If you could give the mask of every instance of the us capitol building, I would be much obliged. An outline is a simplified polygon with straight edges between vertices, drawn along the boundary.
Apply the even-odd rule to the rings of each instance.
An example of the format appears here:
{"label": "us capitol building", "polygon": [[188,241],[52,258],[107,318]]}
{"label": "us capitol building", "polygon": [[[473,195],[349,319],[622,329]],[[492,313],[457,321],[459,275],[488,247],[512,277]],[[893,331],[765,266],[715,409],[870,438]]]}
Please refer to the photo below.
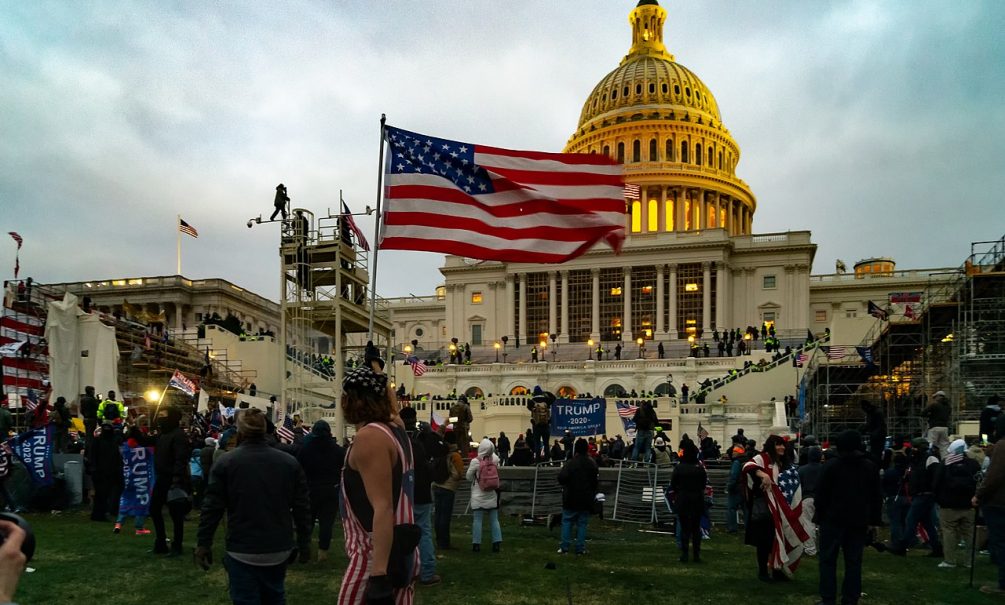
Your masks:
{"label": "us capitol building", "polygon": [[[488,397],[475,412],[474,435],[525,431],[528,417],[519,397],[537,385],[569,397],[587,393],[608,396],[608,433],[623,433],[611,398],[630,391],[664,393],[721,377],[746,362],[766,358],[762,341],[747,342],[754,350],[750,357],[718,357],[714,333],[773,324],[782,346],[803,344],[809,331],[819,338],[830,330],[833,345],[859,345],[876,322],[866,311],[870,299],[898,316],[904,311],[895,293],[924,293],[945,269],[898,271],[890,258],[865,259],[848,272],[838,260],[836,274],[810,275],[816,249],[809,231],[755,234],[753,228],[758,199],[737,173],[741,149],[728,130],[712,91],[666,49],[663,34],[667,13],[655,0],[641,0],[629,15],[631,46],[617,67],[601,78],[584,102],[578,123],[563,151],[577,153],[602,153],[623,162],[631,193],[626,195],[628,237],[620,256],[601,246],[562,265],[504,263],[447,256],[441,271],[445,281],[432,296],[391,299],[389,306],[395,351],[435,363],[421,378],[414,378],[408,367],[396,364],[397,379],[413,392],[445,396],[451,393]],[[659,416],[681,418],[671,433],[692,430],[711,412],[719,415],[720,441],[739,425],[758,433],[781,422],[769,400],[795,394],[801,370],[790,364],[712,392],[710,405],[725,395],[730,409],[692,409],[666,397]],[[449,364],[449,347],[472,349],[472,364]],[[708,343],[711,357],[689,357],[690,346]],[[613,360],[617,345],[621,345],[621,360]],[[666,358],[656,355],[661,342]],[[531,362],[534,347],[539,363]]]}

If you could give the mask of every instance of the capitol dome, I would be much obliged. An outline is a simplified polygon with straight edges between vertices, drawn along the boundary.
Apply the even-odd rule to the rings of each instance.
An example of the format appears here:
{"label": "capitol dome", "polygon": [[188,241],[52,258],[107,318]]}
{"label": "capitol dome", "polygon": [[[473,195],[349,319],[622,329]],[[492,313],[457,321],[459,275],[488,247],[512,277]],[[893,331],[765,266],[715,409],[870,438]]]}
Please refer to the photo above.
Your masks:
{"label": "capitol dome", "polygon": [[566,152],[603,153],[625,164],[626,182],[639,186],[639,194],[629,201],[629,233],[638,234],[725,229],[729,235],[749,235],[756,202],[748,186],[734,174],[741,151],[725,127],[714,95],[695,73],[677,62],[663,44],[663,28],[668,13],[655,0],[641,0],[629,16],[633,44],[618,66],[600,80],[584,103],[576,131],[566,146]]}

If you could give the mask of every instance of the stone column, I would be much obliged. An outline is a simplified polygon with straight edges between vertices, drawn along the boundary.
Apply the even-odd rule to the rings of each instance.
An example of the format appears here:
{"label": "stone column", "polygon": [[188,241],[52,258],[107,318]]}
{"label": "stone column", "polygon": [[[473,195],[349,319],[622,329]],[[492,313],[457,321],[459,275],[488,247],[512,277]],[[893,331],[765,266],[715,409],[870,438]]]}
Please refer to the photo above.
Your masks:
{"label": "stone column", "polygon": [[704,230],[708,228],[707,219],[707,208],[708,202],[706,198],[706,191],[703,189],[698,189],[698,203],[699,215],[698,226],[699,230]]}
{"label": "stone column", "polygon": [[624,284],[622,293],[623,301],[623,311],[621,337],[626,343],[631,341],[633,337],[631,327],[631,266],[624,267]]}
{"label": "stone column", "polygon": [[176,302],[174,306],[175,306],[175,328],[176,332],[180,333],[183,328],[183,311],[181,302]]}
{"label": "stone column", "polygon": [[591,268],[592,284],[591,337],[595,342],[600,343],[600,268]]}
{"label": "stone column", "polygon": [[549,336],[557,333],[557,296],[556,273],[555,271],[548,271],[549,291],[548,297],[549,309],[549,315],[548,330]]}
{"label": "stone column", "polygon": [[725,313],[724,306],[726,298],[725,294],[726,288],[725,280],[728,272],[724,268],[724,262],[716,262],[716,301],[715,324],[715,329],[721,331],[724,326],[724,321]]}
{"label": "stone column", "polygon": [[672,341],[678,339],[678,332],[677,328],[678,324],[677,297],[677,264],[669,264],[669,302],[668,319],[669,323],[668,327],[669,337]]}
{"label": "stone column", "polygon": [[664,276],[664,264],[659,264],[656,268],[656,324],[655,328],[656,334],[656,339],[665,340],[666,336],[664,317],[664,285],[665,281]]}
{"label": "stone column", "polygon": [[662,232],[666,232],[670,230],[666,222],[666,212],[667,188],[664,186],[660,186],[660,198],[659,213],[661,229],[659,230]]}
{"label": "stone column", "polygon": [[676,200],[675,205],[675,209],[676,223],[675,227],[676,231],[681,232],[685,231],[687,224],[685,211],[686,209],[686,189],[682,186],[677,188],[675,195]]}
{"label": "stone column", "polygon": [[523,341],[525,345],[527,343],[526,336],[527,327],[526,310],[526,274],[522,273],[519,276],[519,302],[517,334],[518,342]]}
{"label": "stone column", "polygon": [[515,276],[510,274],[505,277],[505,283],[506,303],[505,307],[506,311],[505,333],[504,334],[510,338],[514,338],[516,334],[515,301],[515,287],[514,282]]}
{"label": "stone column", "polygon": [[703,289],[702,324],[703,338],[707,337],[710,330],[711,298],[710,287],[711,283],[710,262],[702,262],[703,272]]}
{"label": "stone column", "polygon": [[568,280],[569,274],[568,270],[562,270],[561,273],[561,314],[560,324],[561,326],[559,340],[560,343],[569,343],[569,324],[568,320],[569,312],[569,289]]}

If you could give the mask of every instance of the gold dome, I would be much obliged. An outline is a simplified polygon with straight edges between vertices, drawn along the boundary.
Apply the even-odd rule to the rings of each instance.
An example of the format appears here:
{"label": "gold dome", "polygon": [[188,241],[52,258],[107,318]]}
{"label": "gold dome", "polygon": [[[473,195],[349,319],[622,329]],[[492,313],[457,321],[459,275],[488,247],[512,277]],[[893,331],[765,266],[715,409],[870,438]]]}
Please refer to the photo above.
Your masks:
{"label": "gold dome", "polygon": [[668,13],[655,0],[641,0],[631,12],[628,19],[632,29],[632,46],[617,67],[600,80],[584,103],[577,128],[564,149],[571,153],[603,153],[623,164],[626,183],[639,186],[637,197],[628,200],[628,228],[632,235],[724,229],[730,237],[750,234],[757,201],[745,182],[738,178],[735,171],[740,155],[739,147],[722,123],[717,102],[708,87],[690,70],[677,62],[663,44],[663,28]]}

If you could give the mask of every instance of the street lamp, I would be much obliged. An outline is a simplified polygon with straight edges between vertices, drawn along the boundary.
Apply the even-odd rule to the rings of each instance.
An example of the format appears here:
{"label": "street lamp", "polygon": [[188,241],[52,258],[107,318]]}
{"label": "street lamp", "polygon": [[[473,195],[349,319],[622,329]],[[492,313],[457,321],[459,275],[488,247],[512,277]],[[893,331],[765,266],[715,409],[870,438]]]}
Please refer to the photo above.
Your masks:
{"label": "street lamp", "polygon": [[587,343],[588,347],[588,361],[592,360],[593,351],[594,343],[593,339],[588,339]]}
{"label": "street lamp", "polygon": [[450,352],[450,363],[454,363],[454,360],[457,349],[457,346],[453,343],[451,343],[448,348]]}
{"label": "street lamp", "polygon": [[149,389],[144,394],[144,398],[147,402],[152,403],[157,402],[160,397],[160,392],[155,389]]}
{"label": "street lamp", "polygon": [[495,362],[499,364],[499,354],[501,346],[499,342],[498,341],[494,343],[495,355]]}
{"label": "street lamp", "polygon": [[643,351],[642,347],[643,347],[644,340],[642,337],[638,337],[640,338],[637,338],[636,342],[638,346],[638,356],[640,359],[643,358]]}

